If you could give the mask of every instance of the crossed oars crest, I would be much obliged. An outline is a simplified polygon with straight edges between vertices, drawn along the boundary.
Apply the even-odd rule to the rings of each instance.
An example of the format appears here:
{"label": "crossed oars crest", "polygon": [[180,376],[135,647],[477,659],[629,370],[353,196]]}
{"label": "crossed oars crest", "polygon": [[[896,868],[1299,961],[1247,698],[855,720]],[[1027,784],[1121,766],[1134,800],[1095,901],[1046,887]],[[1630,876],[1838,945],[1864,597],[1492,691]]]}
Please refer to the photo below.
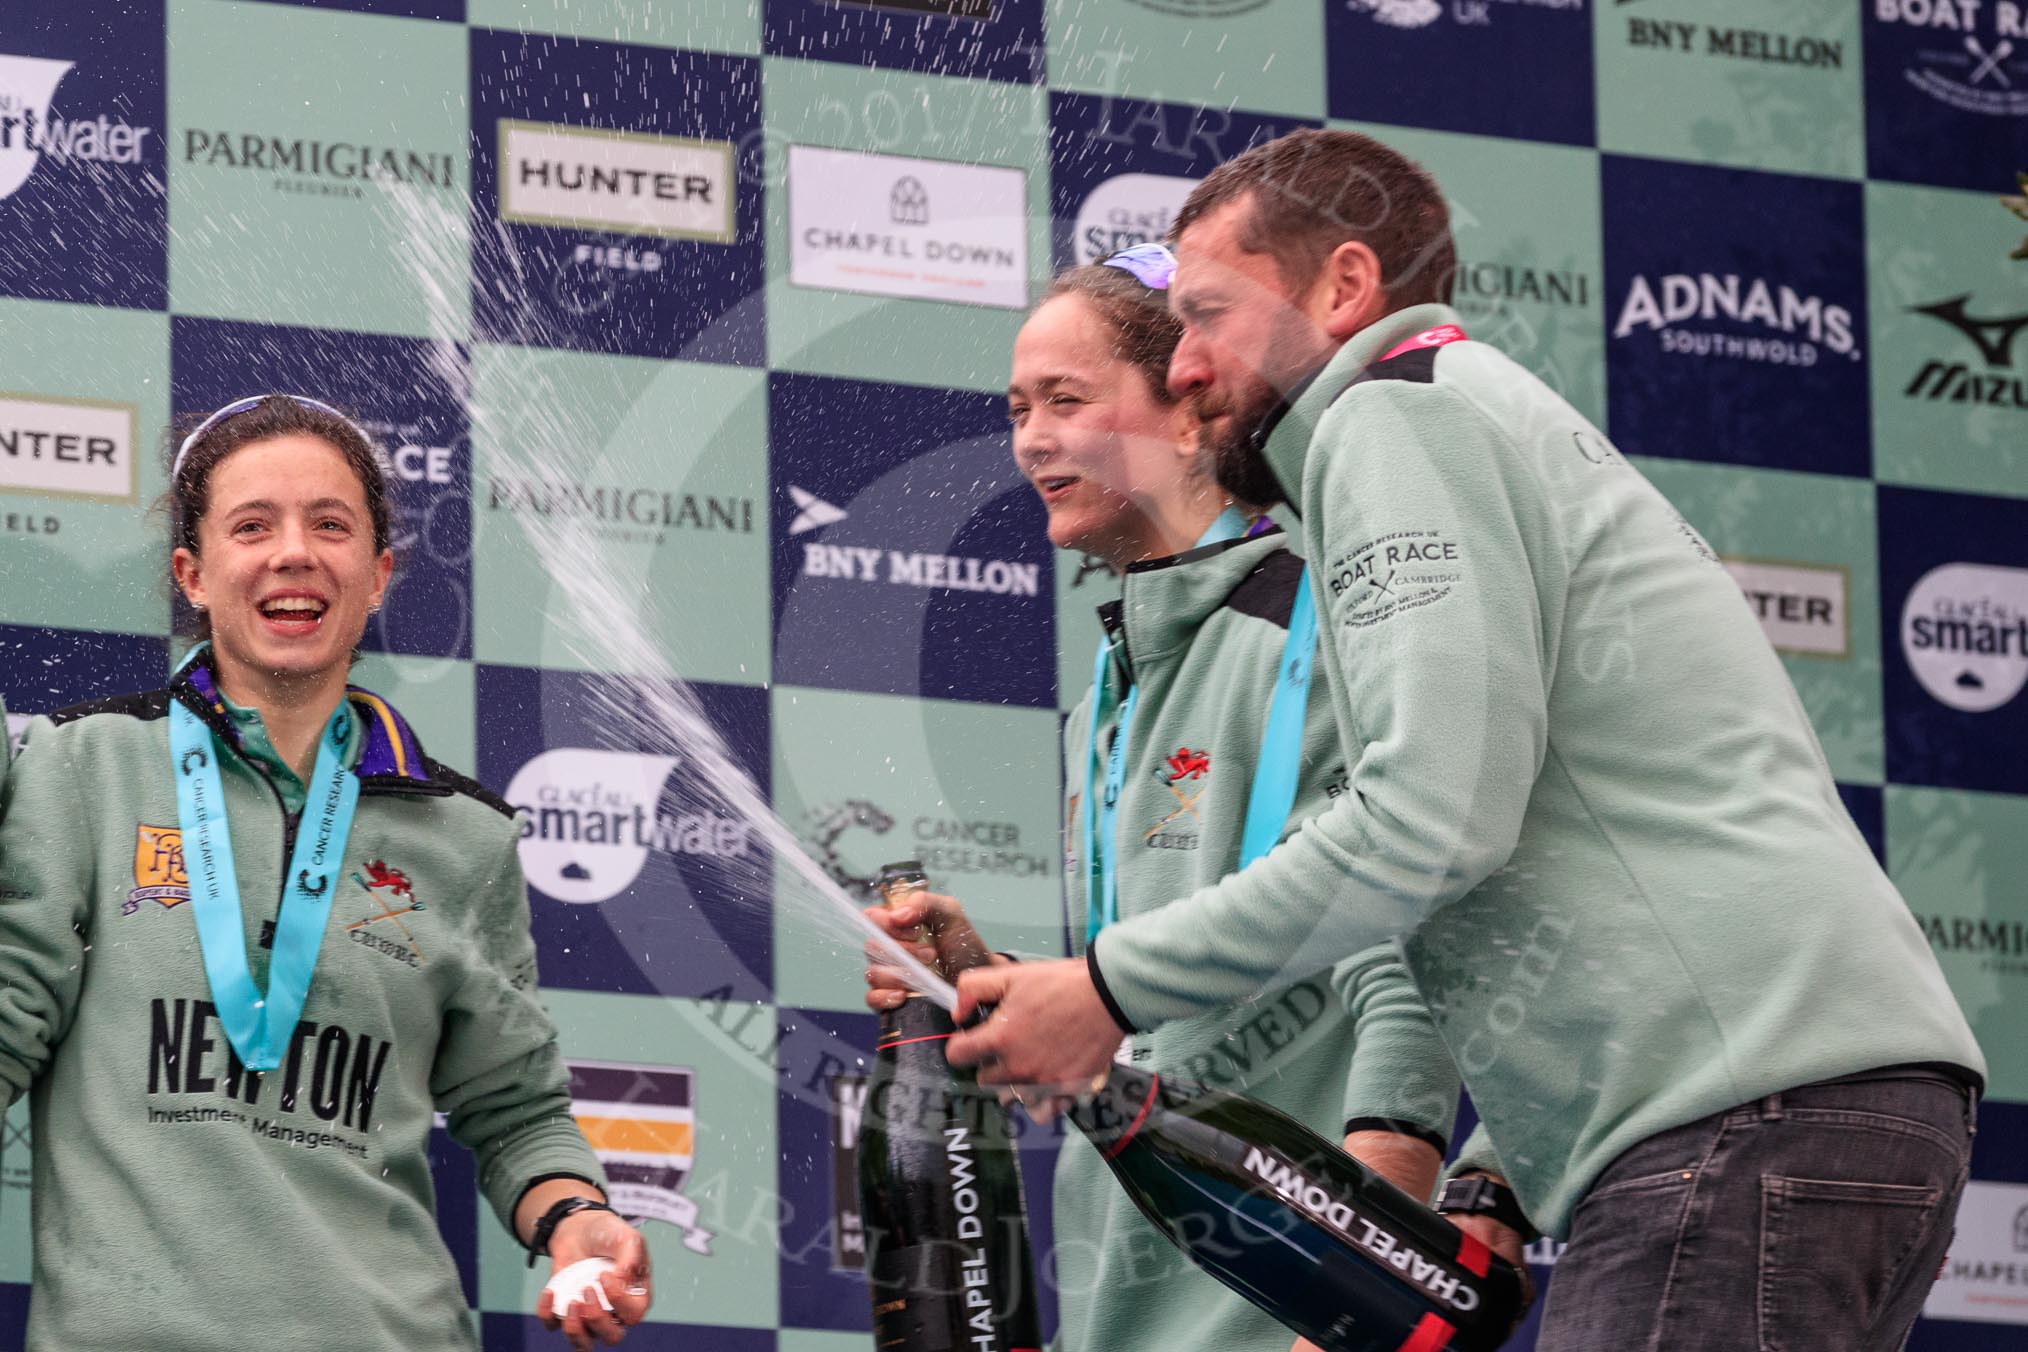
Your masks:
{"label": "crossed oars crest", "polygon": [[[347,926],[348,932],[385,920],[392,921],[399,930],[419,963],[427,962],[412,934],[399,919],[400,915],[426,910],[426,905],[414,896],[410,881],[401,870],[389,868],[382,860],[372,860],[365,864],[367,876],[363,878],[355,872],[352,876],[382,908],[381,912]],[[406,900],[408,904],[398,909],[393,906],[394,900]],[[388,893],[385,897],[379,895],[383,889]]]}
{"label": "crossed oars crest", "polygon": [[1143,840],[1148,840],[1178,818],[1188,813],[1202,823],[1203,819],[1196,805],[1208,790],[1208,783],[1198,787],[1195,793],[1186,796],[1177,786],[1179,781],[1188,780],[1199,781],[1209,773],[1209,751],[1193,750],[1185,746],[1167,759],[1167,775],[1160,768],[1152,773],[1178,801],[1179,806],[1144,833]]}

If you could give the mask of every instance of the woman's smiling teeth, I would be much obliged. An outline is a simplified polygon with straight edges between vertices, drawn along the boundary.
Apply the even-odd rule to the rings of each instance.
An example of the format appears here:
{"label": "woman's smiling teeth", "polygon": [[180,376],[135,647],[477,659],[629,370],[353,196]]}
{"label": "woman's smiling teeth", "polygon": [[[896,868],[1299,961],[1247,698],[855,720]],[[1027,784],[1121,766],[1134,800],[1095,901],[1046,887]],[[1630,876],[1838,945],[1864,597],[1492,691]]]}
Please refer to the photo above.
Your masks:
{"label": "woman's smiling teeth", "polygon": [[274,598],[262,603],[259,608],[263,617],[273,622],[292,625],[313,625],[320,622],[327,608],[326,603],[318,599],[300,596]]}

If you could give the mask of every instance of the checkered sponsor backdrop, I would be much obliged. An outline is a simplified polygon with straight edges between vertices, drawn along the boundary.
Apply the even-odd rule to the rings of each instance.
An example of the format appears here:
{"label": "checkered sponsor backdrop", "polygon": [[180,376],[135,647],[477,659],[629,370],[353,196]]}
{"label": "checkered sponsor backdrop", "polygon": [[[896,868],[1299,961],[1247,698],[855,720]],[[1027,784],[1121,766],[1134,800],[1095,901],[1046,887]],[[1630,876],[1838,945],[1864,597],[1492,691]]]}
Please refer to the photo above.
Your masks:
{"label": "checkered sponsor backdrop", "polygon": [[[431,749],[524,808],[533,927],[583,1123],[654,1246],[660,1301],[631,1346],[845,1352],[868,1338],[851,1162],[874,1024],[857,1004],[859,957],[762,868],[750,832],[700,803],[687,763],[601,725],[613,671],[572,637],[567,592],[533,558],[524,529],[563,516],[583,523],[653,623],[653,666],[692,682],[703,714],[827,871],[855,891],[884,860],[919,855],[1007,948],[1063,945],[1056,736],[1083,688],[1108,573],[1046,546],[1039,509],[1012,469],[998,395],[1014,330],[1052,268],[1163,234],[1194,179],[1251,144],[1296,126],[1356,126],[1431,165],[1454,200],[1464,316],[1602,424],[1724,556],[1802,694],[1855,818],[1904,892],[1985,1045],[1994,1076],[1958,1238],[1915,1348],[2028,1348],[2028,674],[2028,270],[2007,256],[2028,229],[1996,201],[2028,165],[2028,3],[1988,0],[581,0],[0,0],[0,691],[18,716],[159,680],[176,630],[158,505],[167,423],[252,390],[296,389],[348,404],[385,443],[402,482],[399,582],[365,638],[359,679],[406,709]],[[444,1137],[437,1152],[440,1220],[492,1349],[536,1346],[535,1277],[478,1202],[469,1158]],[[0,1214],[0,1347],[18,1347],[30,1273],[27,1116],[7,1119]],[[1047,1182],[1059,1135],[1033,1129],[1026,1155],[1046,1318],[1055,1318]]]}

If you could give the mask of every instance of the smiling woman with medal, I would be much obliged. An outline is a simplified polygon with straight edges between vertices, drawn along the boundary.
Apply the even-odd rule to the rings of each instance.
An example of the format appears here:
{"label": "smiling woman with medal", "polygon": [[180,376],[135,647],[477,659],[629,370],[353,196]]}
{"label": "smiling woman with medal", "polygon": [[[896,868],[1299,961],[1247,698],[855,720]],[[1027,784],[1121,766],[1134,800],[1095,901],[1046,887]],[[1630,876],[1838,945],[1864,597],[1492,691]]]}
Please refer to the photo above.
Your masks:
{"label": "smiling woman with medal", "polygon": [[392,574],[385,460],[349,418],[312,398],[266,394],[221,407],[182,440],[171,471],[175,581],[197,613],[201,638],[165,689],[76,707],[33,722],[0,799],[0,1101],[31,1096],[34,1128],[35,1270],[27,1346],[33,1350],[466,1349],[478,1346],[457,1270],[436,1230],[428,1152],[434,1112],[476,1156],[478,1187],[520,1243],[561,1270],[605,1258],[561,1300],[545,1288],[534,1313],[578,1348],[616,1341],[649,1307],[648,1257],[640,1234],[606,1206],[599,1164],[574,1120],[554,1027],[540,1003],[512,810],[482,787],[433,760],[387,702],[346,682],[353,651]]}

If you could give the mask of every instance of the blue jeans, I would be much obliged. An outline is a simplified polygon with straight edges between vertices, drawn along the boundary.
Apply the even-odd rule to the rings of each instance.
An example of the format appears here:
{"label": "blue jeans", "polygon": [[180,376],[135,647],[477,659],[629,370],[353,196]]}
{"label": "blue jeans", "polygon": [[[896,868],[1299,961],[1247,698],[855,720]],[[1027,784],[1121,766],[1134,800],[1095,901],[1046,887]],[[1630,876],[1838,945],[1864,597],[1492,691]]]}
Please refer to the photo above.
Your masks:
{"label": "blue jeans", "polygon": [[1540,1352],[1894,1352],[1902,1346],[1945,1256],[1968,1168],[1977,1096],[1949,1076],[1909,1066],[1800,1087],[1656,1135],[1627,1151],[1601,1175],[1573,1216],[1569,1246],[1557,1263],[1537,1344]]}

